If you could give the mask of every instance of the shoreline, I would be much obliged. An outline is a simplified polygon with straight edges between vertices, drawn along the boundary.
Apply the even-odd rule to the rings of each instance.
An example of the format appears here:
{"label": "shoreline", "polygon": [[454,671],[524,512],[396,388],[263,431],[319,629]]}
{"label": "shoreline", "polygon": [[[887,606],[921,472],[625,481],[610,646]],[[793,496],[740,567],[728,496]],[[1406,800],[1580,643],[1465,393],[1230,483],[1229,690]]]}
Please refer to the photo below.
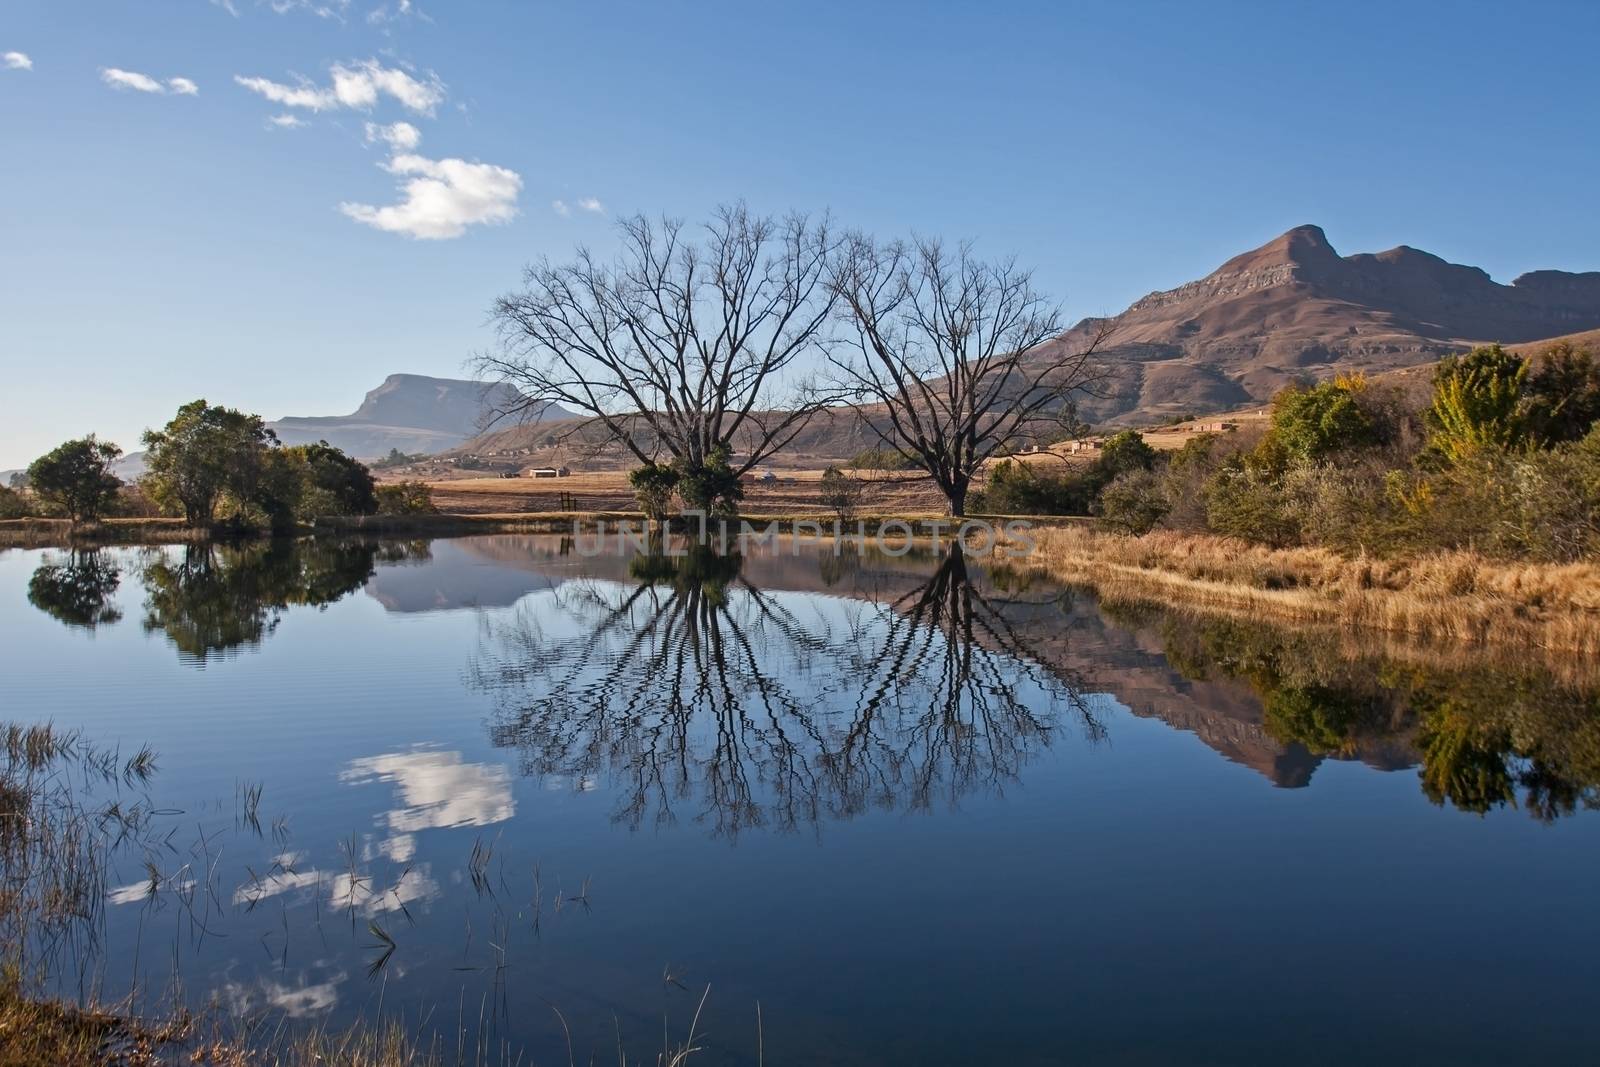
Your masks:
{"label": "shoreline", "polygon": [[[1083,517],[973,516],[996,524],[1016,518],[1032,523],[1033,553],[1004,562],[1006,568],[1090,588],[1106,599],[1150,603],[1196,612],[1338,627],[1479,645],[1522,646],[1600,656],[1600,563],[1551,564],[1495,560],[1462,550],[1409,557],[1348,557],[1317,547],[1275,549],[1211,535],[1158,531],[1138,537],[1097,530]],[[639,512],[547,512],[327,517],[278,536],[452,537],[479,534],[563,534],[600,523],[643,522]],[[0,520],[0,548],[69,548],[119,544],[194,544],[239,539],[185,526],[180,518],[110,519],[90,529],[74,531],[65,520]],[[857,518],[870,533],[889,521],[907,523],[916,537],[927,537],[939,523],[947,541],[949,517],[929,514],[862,515]],[[834,517],[818,515],[741,515],[743,521],[789,533],[810,522],[830,531]],[[263,532],[242,539],[265,539],[273,535]]]}

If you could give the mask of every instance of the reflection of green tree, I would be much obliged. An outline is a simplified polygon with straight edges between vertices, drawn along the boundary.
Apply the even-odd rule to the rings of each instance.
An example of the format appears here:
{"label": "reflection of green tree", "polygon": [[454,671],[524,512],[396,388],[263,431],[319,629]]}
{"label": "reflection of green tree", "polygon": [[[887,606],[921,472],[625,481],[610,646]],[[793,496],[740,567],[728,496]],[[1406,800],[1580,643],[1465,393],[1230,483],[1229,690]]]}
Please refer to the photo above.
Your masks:
{"label": "reflection of green tree", "polygon": [[163,632],[183,657],[203,662],[210,656],[263,641],[275,628],[284,609],[294,605],[324,606],[360,587],[372,573],[377,546],[362,542],[308,539],[299,541],[248,542],[236,545],[210,544],[187,546],[176,561],[165,552],[153,553],[140,574],[146,591],[144,629]]}
{"label": "reflection of green tree", "polygon": [[1317,632],[1287,630],[1249,622],[1192,618],[1144,610],[1126,615],[1129,623],[1161,632],[1169,664],[1189,679],[1232,678],[1247,681],[1261,698],[1266,729],[1283,744],[1298,743],[1316,755],[1350,756],[1367,743],[1408,742],[1417,750],[1422,791],[1434,802],[1478,813],[1517,803],[1519,789],[1530,814],[1547,821],[1582,808],[1600,807],[1600,698],[1594,691],[1565,685],[1539,670],[1483,666],[1470,669],[1406,665],[1369,658],[1349,658]]}
{"label": "reflection of green tree", "polygon": [[1269,690],[1264,694],[1263,707],[1265,724],[1269,732],[1281,743],[1298,742],[1315,755],[1349,754],[1360,737],[1376,734],[1373,698],[1345,688],[1312,684],[1307,686],[1284,686]]}
{"label": "reflection of green tree", "polygon": [[117,622],[122,616],[112,599],[120,583],[120,571],[111,558],[98,550],[73,550],[62,562],[50,557],[36,569],[29,582],[28,597],[31,604],[67,625],[92,629],[99,625]]}

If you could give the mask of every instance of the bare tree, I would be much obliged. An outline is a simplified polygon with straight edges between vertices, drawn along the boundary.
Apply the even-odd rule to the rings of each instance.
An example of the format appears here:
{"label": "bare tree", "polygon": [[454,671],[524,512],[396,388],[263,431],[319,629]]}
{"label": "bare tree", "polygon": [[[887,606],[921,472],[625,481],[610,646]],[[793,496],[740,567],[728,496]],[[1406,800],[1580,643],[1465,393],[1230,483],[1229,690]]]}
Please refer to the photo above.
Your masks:
{"label": "bare tree", "polygon": [[983,463],[998,451],[1037,436],[1054,423],[1053,411],[1097,379],[1093,355],[1105,335],[1104,329],[1079,348],[1057,338],[1063,332],[1059,312],[1032,288],[1031,273],[1009,261],[987,262],[975,258],[966,243],[951,254],[937,239],[879,245],[866,236],[851,237],[834,278],[842,309],[851,326],[842,352],[828,357],[864,419],[885,444],[911,459],[930,475],[947,498],[951,515],[962,516],[971,482]]}
{"label": "bare tree", "polygon": [[523,290],[497,300],[493,313],[501,343],[499,352],[479,358],[478,373],[516,386],[523,398],[496,413],[502,418],[536,411],[551,401],[587,417],[583,427],[603,426],[606,436],[647,464],[667,457],[687,471],[704,470],[721,453],[731,454],[732,474],[743,474],[788,443],[827,400],[797,373],[824,347],[837,296],[830,282],[839,243],[827,225],[795,214],[781,219],[753,215],[741,204],[717,210],[697,243],[677,220],[633,217],[620,222],[621,248],[615,261],[605,265],[581,247],[574,261],[560,266],[544,261],[526,269]]}

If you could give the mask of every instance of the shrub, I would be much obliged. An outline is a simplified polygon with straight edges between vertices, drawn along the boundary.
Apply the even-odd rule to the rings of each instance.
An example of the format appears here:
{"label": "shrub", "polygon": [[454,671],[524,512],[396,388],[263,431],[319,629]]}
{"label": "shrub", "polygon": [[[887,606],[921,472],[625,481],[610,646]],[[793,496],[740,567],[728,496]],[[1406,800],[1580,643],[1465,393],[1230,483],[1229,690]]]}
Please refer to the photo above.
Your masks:
{"label": "shrub", "polygon": [[1095,504],[1095,510],[1105,525],[1123,532],[1138,535],[1148,533],[1166,517],[1171,506],[1163,490],[1162,481],[1152,471],[1136,470],[1117,476],[1101,493]]}
{"label": "shrub", "polygon": [[29,510],[27,501],[23,493],[11,488],[0,486],[0,520],[20,518],[26,516]]}
{"label": "shrub", "polygon": [[1435,373],[1432,405],[1428,413],[1431,453],[1454,463],[1484,448],[1510,449],[1524,442],[1527,421],[1522,407],[1522,390],[1528,368],[1522,358],[1504,351],[1498,344],[1477,348],[1465,356],[1444,358]]}
{"label": "shrub", "polygon": [[674,465],[678,471],[677,494],[687,508],[711,515],[729,516],[737,513],[738,505],[743,498],[743,488],[729,462],[730,453],[727,447],[719,445],[701,462],[697,463],[681,460]]}
{"label": "shrub", "polygon": [[1294,459],[1317,462],[1344,451],[1378,444],[1379,433],[1372,419],[1356,398],[1366,387],[1362,379],[1339,379],[1305,389],[1289,389],[1280,393],[1274,402],[1273,431],[1286,452]]}
{"label": "shrub", "polygon": [[1213,532],[1279,547],[1295,544],[1300,540],[1300,524],[1279,476],[1241,463],[1230,463],[1217,471],[1208,482],[1205,491],[1207,525]]}
{"label": "shrub", "polygon": [[1088,513],[1089,492],[1082,478],[1073,474],[1049,475],[1038,472],[1033,465],[1018,461],[1003,460],[990,471],[986,484],[970,496],[967,510],[974,513],[1082,515]]}
{"label": "shrub", "polygon": [[375,492],[378,515],[404,515],[435,514],[438,510],[433,503],[430,486],[417,480],[376,485]]}
{"label": "shrub", "polygon": [[1600,419],[1600,365],[1587,348],[1579,348],[1568,342],[1559,342],[1544,350],[1526,384],[1526,420],[1530,432],[1543,444],[1557,444],[1583,438]]}

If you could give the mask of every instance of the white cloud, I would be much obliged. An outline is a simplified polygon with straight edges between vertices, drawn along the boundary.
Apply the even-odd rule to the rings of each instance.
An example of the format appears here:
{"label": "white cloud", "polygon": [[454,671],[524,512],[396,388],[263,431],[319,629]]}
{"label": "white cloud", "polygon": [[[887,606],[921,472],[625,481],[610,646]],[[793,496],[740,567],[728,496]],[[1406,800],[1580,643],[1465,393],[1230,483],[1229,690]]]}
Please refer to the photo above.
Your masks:
{"label": "white cloud", "polygon": [[108,85],[117,89],[132,89],[140,92],[156,94],[164,93],[166,89],[159,81],[145,74],[113,68],[102,68],[101,73],[102,80]]}
{"label": "white cloud", "polygon": [[267,121],[269,127],[288,129],[298,128],[307,125],[304,120],[292,114],[285,113],[269,117]]}
{"label": "white cloud", "polygon": [[333,91],[341,103],[350,108],[367,109],[376,104],[379,94],[391,96],[409,110],[431,116],[444,98],[444,87],[434,75],[427,82],[419,81],[403,70],[383,67],[378,61],[370,59],[349,67],[335,64],[330,71],[333,81]]}
{"label": "white cloud", "polygon": [[120,90],[130,90],[151,94],[199,95],[198,85],[190,79],[182,77],[169,78],[165,84],[146,74],[114,68],[101,68],[101,78],[110,87]]}
{"label": "white cloud", "polygon": [[570,207],[564,200],[558,199],[553,201],[551,206],[556,213],[561,216],[566,216],[570,215]]}
{"label": "white cloud", "polygon": [[332,86],[320,87],[303,78],[293,86],[261,77],[234,76],[235,83],[283,106],[319,111],[344,107],[367,111],[378,103],[380,96],[390,96],[411,111],[431,116],[445,97],[445,87],[434,74],[423,81],[398,68],[385,68],[375,58],[349,64],[335,64],[330,69]]}
{"label": "white cloud", "polygon": [[604,213],[605,209],[601,201],[596,198],[590,197],[577,200],[577,206],[584,211],[594,213]]}
{"label": "white cloud", "polygon": [[342,203],[339,210],[356,221],[387,232],[400,233],[418,239],[448,239],[459,237],[471,225],[504,223],[515,217],[522,179],[516,172],[500,166],[452,158],[433,160],[410,154],[397,155],[384,166],[390,173],[407,178],[398,187],[404,198],[400,203],[380,207],[350,202]]}
{"label": "white cloud", "polygon": [[335,0],[331,3],[319,3],[314,0],[269,0],[268,6],[277,14],[281,15],[296,11],[308,12],[320,18],[343,21],[345,11],[349,8],[350,0]]}
{"label": "white cloud", "polygon": [[365,134],[367,143],[373,143],[380,140],[388,143],[395,152],[409,151],[417,147],[421,140],[421,132],[414,126],[405,122],[397,122],[390,125],[384,125],[369,122],[365,124]]}
{"label": "white cloud", "polygon": [[27,54],[16,51],[9,51],[0,56],[0,61],[6,69],[21,70],[32,70],[33,62]]}
{"label": "white cloud", "polygon": [[259,77],[245,77],[236,75],[233,81],[248,90],[262,96],[272,102],[283,106],[320,111],[336,107],[337,103],[330,90],[321,89],[304,80],[294,87]]}
{"label": "white cloud", "polygon": [[240,14],[232,0],[210,0],[211,4],[225,11],[233,17],[238,18]]}

